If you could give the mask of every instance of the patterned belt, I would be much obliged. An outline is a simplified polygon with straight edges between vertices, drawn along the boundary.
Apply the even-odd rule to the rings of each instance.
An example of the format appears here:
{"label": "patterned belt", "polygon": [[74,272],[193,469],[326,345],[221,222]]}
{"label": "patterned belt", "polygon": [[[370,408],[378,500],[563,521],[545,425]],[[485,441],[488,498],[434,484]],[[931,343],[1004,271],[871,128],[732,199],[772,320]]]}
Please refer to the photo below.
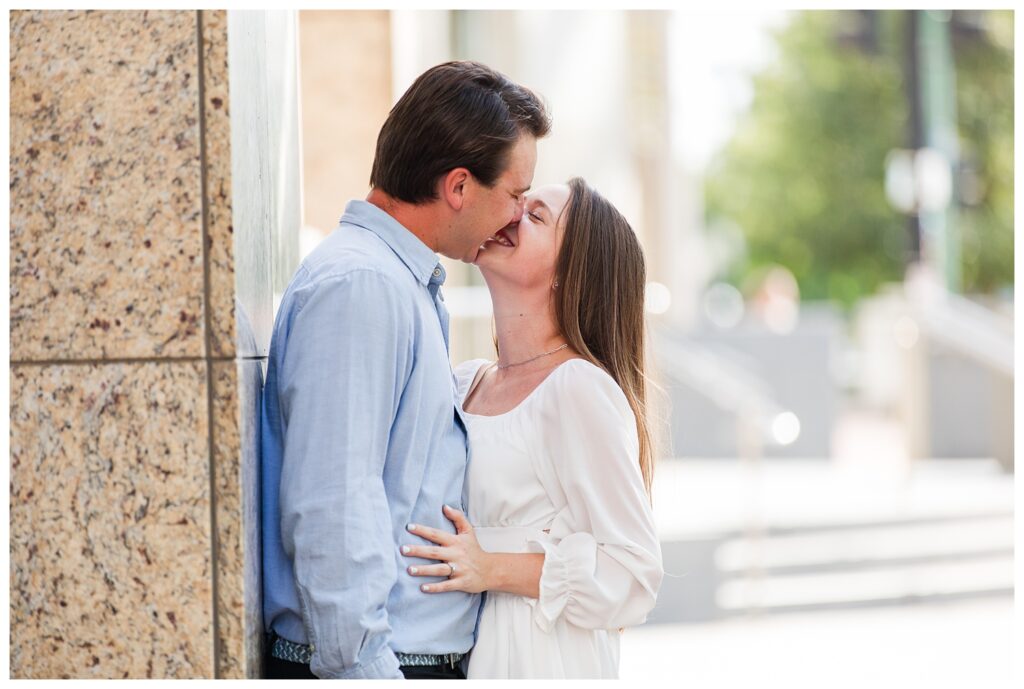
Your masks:
{"label": "patterned belt", "polygon": [[273,640],[270,653],[273,657],[291,662],[309,665],[311,661],[313,650],[312,646],[292,642],[275,634]]}
{"label": "patterned belt", "polygon": [[439,655],[427,654],[414,654],[396,653],[397,658],[400,666],[418,666],[416,667],[445,665],[454,668],[465,654],[459,653],[455,653]]}
{"label": "patterned belt", "polygon": [[[276,658],[291,662],[309,665],[311,661],[314,646],[295,643],[275,635],[271,647],[271,655]],[[429,654],[414,654],[396,653],[397,658],[400,666],[414,666],[421,667],[426,666],[447,665],[453,669],[466,654],[456,653],[439,655]]]}

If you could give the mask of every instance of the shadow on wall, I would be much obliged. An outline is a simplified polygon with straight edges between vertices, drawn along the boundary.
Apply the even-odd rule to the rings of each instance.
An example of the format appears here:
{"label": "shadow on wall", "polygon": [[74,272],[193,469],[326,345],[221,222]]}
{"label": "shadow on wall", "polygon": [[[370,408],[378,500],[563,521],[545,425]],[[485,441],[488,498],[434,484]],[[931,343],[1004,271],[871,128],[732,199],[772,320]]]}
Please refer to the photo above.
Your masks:
{"label": "shadow on wall", "polygon": [[[246,545],[242,564],[245,575],[244,604],[244,622],[242,626],[246,633],[246,673],[248,677],[262,677],[263,650],[262,587],[262,518],[260,509],[262,490],[260,478],[261,416],[265,358],[237,359],[240,446],[242,467],[240,473],[242,483],[241,494],[249,499],[243,499],[241,521],[245,530],[243,541]],[[247,313],[241,302],[236,299],[236,322],[239,345],[245,351],[256,351],[256,337]]]}

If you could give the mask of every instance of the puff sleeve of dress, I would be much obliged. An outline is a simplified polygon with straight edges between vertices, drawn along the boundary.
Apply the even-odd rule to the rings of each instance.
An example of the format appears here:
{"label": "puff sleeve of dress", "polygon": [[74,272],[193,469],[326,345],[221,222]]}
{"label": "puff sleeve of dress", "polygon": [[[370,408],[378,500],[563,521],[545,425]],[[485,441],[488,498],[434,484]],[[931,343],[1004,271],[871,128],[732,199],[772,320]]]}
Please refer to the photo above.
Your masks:
{"label": "puff sleeve of dress", "polygon": [[557,369],[539,414],[538,454],[547,456],[540,474],[557,512],[550,529],[550,540],[532,539],[531,550],[545,552],[538,599],[530,599],[536,624],[550,630],[558,617],[586,629],[613,629],[642,623],[654,606],[663,576],[662,558],[651,507],[639,466],[639,444],[635,418],[625,396],[612,377],[601,368],[582,360],[570,360]]}

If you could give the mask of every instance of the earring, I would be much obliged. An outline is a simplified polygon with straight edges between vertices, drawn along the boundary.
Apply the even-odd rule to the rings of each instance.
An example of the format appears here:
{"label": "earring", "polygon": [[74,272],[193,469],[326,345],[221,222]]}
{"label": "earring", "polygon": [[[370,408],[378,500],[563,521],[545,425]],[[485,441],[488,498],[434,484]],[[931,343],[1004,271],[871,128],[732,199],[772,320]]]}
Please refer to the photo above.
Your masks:
{"label": "earring", "polygon": [[553,284],[553,285],[552,289],[556,289],[559,285],[559,283],[556,279]]}

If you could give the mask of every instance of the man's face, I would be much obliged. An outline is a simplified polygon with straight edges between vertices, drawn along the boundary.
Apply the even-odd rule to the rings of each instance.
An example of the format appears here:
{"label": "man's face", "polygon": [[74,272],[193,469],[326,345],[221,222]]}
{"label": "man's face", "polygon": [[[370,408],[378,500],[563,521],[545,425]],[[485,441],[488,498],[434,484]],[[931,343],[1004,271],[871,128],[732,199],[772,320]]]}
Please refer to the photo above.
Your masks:
{"label": "man's face", "polygon": [[532,184],[536,162],[536,138],[528,134],[522,134],[510,152],[506,167],[493,186],[488,188],[475,179],[470,180],[466,194],[466,198],[457,223],[452,228],[451,239],[452,256],[468,263],[473,263],[482,244],[499,230],[509,225],[518,223],[522,216],[526,193]]}

